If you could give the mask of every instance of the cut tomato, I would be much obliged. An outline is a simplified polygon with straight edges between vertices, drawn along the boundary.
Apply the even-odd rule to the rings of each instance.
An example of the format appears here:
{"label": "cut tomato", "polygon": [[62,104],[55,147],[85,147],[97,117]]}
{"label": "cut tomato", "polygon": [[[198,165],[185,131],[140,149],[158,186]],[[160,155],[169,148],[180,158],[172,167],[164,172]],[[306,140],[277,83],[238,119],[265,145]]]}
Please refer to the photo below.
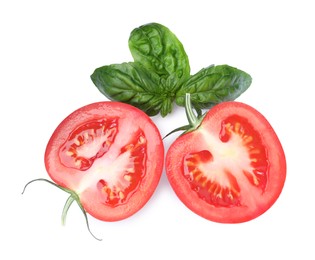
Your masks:
{"label": "cut tomato", "polygon": [[180,200],[190,209],[197,214],[212,221],[224,223],[236,223],[248,221],[257,217],[270,208],[278,198],[283,188],[286,176],[286,164],[284,152],[276,133],[266,119],[255,109],[245,104],[238,102],[223,102],[210,110],[196,129],[181,136],[170,146],[166,158],[166,172],[171,185]]}
{"label": "cut tomato", "polygon": [[99,102],[82,107],[71,114],[57,127],[48,144],[45,155],[45,163],[48,174],[56,184],[72,192],[79,201],[86,212],[98,219],[106,221],[115,221],[124,219],[132,215],[142,208],[152,195],[158,184],[163,168],[164,152],[163,143],[159,131],[149,117],[143,112],[133,106],[117,102]]}

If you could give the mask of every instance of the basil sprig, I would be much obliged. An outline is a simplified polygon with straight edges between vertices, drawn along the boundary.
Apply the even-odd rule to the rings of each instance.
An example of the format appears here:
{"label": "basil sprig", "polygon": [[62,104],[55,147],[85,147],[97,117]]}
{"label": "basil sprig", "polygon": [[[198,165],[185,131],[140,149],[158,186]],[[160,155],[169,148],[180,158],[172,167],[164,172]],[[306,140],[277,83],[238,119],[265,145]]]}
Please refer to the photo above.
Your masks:
{"label": "basil sprig", "polygon": [[133,30],[130,35],[129,42],[129,48],[133,57],[134,61],[120,64],[115,64],[104,66],[97,68],[91,76],[93,82],[100,92],[110,99],[127,103],[139,108],[151,116],[161,113],[163,117],[172,112],[174,102],[180,106],[185,106],[185,93],[190,93],[192,106],[198,111],[207,108],[224,101],[234,100],[246,90],[250,85],[252,80],[249,74],[236,68],[226,65],[210,66],[201,70],[194,75],[190,75],[190,69],[189,60],[182,44],[172,32],[166,27],[160,24],[154,23],[150,23],[139,27]]}

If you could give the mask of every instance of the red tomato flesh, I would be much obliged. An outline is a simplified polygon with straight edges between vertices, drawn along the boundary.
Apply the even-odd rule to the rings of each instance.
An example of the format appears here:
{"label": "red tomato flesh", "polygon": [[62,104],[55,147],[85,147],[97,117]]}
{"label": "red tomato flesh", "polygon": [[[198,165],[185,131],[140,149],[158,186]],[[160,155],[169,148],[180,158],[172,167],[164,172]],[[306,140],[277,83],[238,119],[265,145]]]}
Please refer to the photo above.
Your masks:
{"label": "red tomato flesh", "polygon": [[212,108],[205,117],[199,127],[195,130],[179,137],[170,147],[166,157],[166,172],[171,185],[178,196],[187,207],[197,214],[212,221],[224,223],[236,223],[248,221],[255,218],[263,213],[271,207],[280,195],[286,178],[286,165],[285,156],[280,141],[268,121],[255,109],[245,104],[238,102],[224,102]]}
{"label": "red tomato flesh", "polygon": [[93,216],[103,221],[115,221],[127,218],[142,208],[152,195],[158,184],[163,169],[164,151],[163,143],[158,129],[146,114],[133,106],[117,102],[100,102],[88,105],[73,112],[58,126],[48,143],[45,155],[45,163],[47,171],[54,182],[63,187],[76,192],[84,209]]}

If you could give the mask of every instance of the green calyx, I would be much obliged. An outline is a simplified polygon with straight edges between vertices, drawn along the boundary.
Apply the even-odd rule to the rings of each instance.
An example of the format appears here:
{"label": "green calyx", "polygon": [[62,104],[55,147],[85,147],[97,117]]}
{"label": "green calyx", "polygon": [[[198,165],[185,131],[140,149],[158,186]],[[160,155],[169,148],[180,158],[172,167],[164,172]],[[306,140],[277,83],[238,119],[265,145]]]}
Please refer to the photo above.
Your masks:
{"label": "green calyx", "polygon": [[69,209],[73,202],[76,201],[83,214],[84,215],[88,231],[95,239],[101,241],[102,239],[97,238],[91,231],[89,225],[87,214],[80,201],[78,194],[71,190],[58,185],[51,181],[43,178],[38,178],[40,179],[35,179],[27,183],[24,188],[22,192],[23,195],[25,191],[27,186],[32,183],[36,181],[44,181],[51,184],[56,187],[64,191],[70,195],[67,200],[64,206],[61,219],[62,225],[65,225],[66,221],[66,217]]}
{"label": "green calyx", "polygon": [[189,123],[188,125],[182,126],[173,130],[169,133],[162,139],[164,139],[170,135],[176,132],[180,131],[184,131],[182,134],[182,135],[189,132],[196,130],[200,125],[205,115],[202,114],[201,111],[196,109],[197,115],[194,113],[190,97],[190,93],[186,93],[185,98],[185,111],[187,119]]}

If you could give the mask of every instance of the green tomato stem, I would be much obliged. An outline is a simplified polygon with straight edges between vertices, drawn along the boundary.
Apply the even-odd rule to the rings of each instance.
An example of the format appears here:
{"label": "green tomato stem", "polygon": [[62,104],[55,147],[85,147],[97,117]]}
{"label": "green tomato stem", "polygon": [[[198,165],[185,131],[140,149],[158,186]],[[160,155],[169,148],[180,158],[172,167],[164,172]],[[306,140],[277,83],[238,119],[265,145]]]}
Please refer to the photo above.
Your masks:
{"label": "green tomato stem", "polygon": [[194,114],[191,103],[190,94],[191,93],[186,93],[185,98],[185,110],[188,121],[190,126],[194,127],[197,124],[198,120],[197,116]]}
{"label": "green tomato stem", "polygon": [[192,103],[191,105],[190,93],[186,93],[185,98],[185,110],[187,118],[189,123],[189,127],[186,131],[185,133],[192,131],[198,128],[202,121],[205,115],[202,115],[202,113],[200,109],[196,109],[198,115],[195,114],[193,110]]}
{"label": "green tomato stem", "polygon": [[85,210],[80,201],[78,194],[71,190],[58,185],[51,181],[43,178],[38,178],[40,179],[35,179],[31,181],[28,182],[24,187],[24,188],[22,192],[23,195],[25,191],[27,186],[32,183],[36,181],[44,181],[51,184],[56,187],[66,192],[70,195],[67,200],[65,204],[63,209],[62,214],[61,220],[63,225],[65,225],[67,213],[70,207],[74,201],[76,201],[82,212],[85,218],[87,228],[90,234],[96,239],[100,241],[103,240],[98,238],[91,232],[89,225],[87,214]]}
{"label": "green tomato stem", "polygon": [[66,219],[67,213],[70,207],[75,200],[72,195],[70,195],[65,204],[63,209],[62,216],[61,221],[62,219],[62,225],[65,225],[66,221]]}

